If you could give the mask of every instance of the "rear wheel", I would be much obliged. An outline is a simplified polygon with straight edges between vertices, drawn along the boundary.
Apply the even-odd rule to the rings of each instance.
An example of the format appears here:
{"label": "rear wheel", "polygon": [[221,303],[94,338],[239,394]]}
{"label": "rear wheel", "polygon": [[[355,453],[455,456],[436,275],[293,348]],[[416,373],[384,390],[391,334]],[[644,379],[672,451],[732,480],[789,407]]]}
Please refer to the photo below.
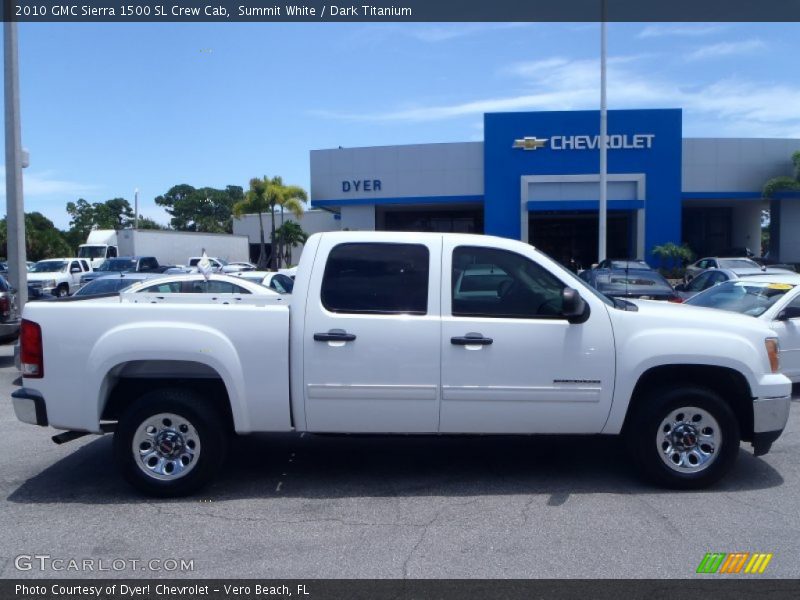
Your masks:
{"label": "rear wheel", "polygon": [[673,488],[694,489],[706,487],[717,481],[731,469],[738,454],[740,442],[740,433],[737,420],[729,405],[715,392],[698,386],[689,385],[671,388],[651,394],[635,407],[625,431],[626,440],[633,458],[644,475],[658,484]]}
{"label": "rear wheel", "polygon": [[130,405],[120,418],[114,437],[114,449],[117,462],[125,479],[139,490],[149,495],[167,497],[187,495],[207,484],[216,476],[224,460],[228,439],[228,432],[221,414],[203,397],[189,390],[177,389],[162,389],[146,393]]}

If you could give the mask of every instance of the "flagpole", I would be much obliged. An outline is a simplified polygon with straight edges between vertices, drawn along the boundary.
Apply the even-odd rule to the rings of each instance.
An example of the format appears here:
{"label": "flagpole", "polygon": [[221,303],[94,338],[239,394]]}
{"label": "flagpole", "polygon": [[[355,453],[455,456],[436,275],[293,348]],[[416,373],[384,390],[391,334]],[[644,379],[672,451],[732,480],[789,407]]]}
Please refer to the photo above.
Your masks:
{"label": "flagpole", "polygon": [[601,55],[600,59],[601,87],[600,114],[600,138],[599,142],[600,156],[600,163],[599,184],[600,190],[599,207],[598,262],[606,259],[607,247],[607,114],[606,81],[607,32],[606,15],[606,0],[602,0],[601,27]]}

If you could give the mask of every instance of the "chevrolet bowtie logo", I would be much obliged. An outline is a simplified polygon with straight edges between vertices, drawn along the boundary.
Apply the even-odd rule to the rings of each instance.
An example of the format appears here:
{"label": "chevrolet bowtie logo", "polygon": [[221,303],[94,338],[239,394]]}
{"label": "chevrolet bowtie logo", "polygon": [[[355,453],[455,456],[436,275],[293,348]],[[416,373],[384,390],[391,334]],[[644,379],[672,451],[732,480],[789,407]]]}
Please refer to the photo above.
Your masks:
{"label": "chevrolet bowtie logo", "polygon": [[541,139],[534,137],[527,136],[520,139],[515,139],[512,147],[516,149],[531,150],[536,150],[537,148],[541,148],[545,146],[548,140],[547,138]]}

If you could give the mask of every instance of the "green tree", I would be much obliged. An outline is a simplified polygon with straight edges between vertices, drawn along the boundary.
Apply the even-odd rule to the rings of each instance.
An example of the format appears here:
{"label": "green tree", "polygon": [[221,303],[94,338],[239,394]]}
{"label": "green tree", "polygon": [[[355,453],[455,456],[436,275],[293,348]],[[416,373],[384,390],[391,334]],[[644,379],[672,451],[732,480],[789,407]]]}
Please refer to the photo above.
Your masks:
{"label": "green tree", "polygon": [[262,214],[269,213],[271,220],[270,239],[273,247],[269,257],[269,270],[275,270],[279,253],[275,251],[278,241],[275,222],[276,207],[283,207],[293,212],[297,209],[296,203],[307,198],[305,190],[298,186],[284,184],[280,176],[269,178],[265,175],[261,178],[254,178],[250,180],[250,187],[244,199],[234,206],[234,215],[240,217],[246,214],[257,214],[259,222],[260,238],[260,249],[258,267],[262,270],[266,264],[266,247]]}
{"label": "green tree", "polygon": [[93,228],[102,229],[112,229],[119,230],[125,228],[133,221],[134,213],[130,204],[125,198],[114,198],[102,202],[90,203],[81,198],[76,202],[68,202],[65,209],[71,218],[70,228],[85,241],[86,236]]}
{"label": "green tree", "polygon": [[232,233],[233,206],[244,199],[244,192],[241,186],[228,186],[224,189],[218,189],[209,187],[197,188],[187,184],[181,184],[172,187],[165,194],[155,198],[155,203],[163,207],[171,217],[170,226],[176,230],[187,231],[198,231],[222,233]]}
{"label": "green tree", "polygon": [[276,231],[276,235],[281,242],[281,247],[283,252],[282,259],[286,265],[290,264],[292,249],[307,242],[309,236],[302,228],[299,223],[293,221],[289,221],[282,224]]}
{"label": "green tree", "polygon": [[278,257],[278,268],[282,267],[281,263],[287,254],[285,246],[286,242],[283,236],[279,233],[284,225],[284,214],[286,210],[292,213],[296,219],[300,219],[304,212],[304,202],[307,201],[307,195],[304,189],[297,186],[284,186],[284,193],[278,197],[277,203],[280,208],[280,227],[275,231],[278,236]]}
{"label": "green tree", "polygon": [[[74,255],[63,235],[48,218],[38,212],[25,213],[26,243],[26,252],[28,260],[36,261],[51,257],[69,256]],[[3,255],[7,257],[7,222],[4,217],[0,222],[0,240]]]}
{"label": "green tree", "polygon": [[138,222],[138,229],[157,230],[163,230],[167,228],[154,220],[150,218],[139,215]]}
{"label": "green tree", "polygon": [[792,156],[792,162],[794,166],[794,177],[788,177],[785,176],[773,178],[766,182],[763,189],[762,194],[764,198],[772,198],[777,192],[784,191],[796,191],[800,190],[800,151],[795,151]]}
{"label": "green tree", "polygon": [[667,243],[653,247],[652,252],[653,255],[659,258],[672,269],[668,271],[668,275],[675,276],[681,271],[685,263],[690,262],[694,259],[694,254],[690,247],[686,244],[678,245],[672,242]]}
{"label": "green tree", "polygon": [[[266,176],[262,178],[252,178],[249,183],[249,189],[244,198],[234,205],[233,210],[233,214],[239,218],[246,214],[257,214],[258,218],[260,235],[260,246],[259,257],[257,262],[257,266],[261,271],[265,268],[267,263],[266,254],[266,245],[262,214],[268,211],[271,212],[274,205],[271,205],[267,195],[267,189],[269,181]],[[273,241],[274,239],[274,212],[273,214]],[[271,256],[275,253],[271,251]]]}

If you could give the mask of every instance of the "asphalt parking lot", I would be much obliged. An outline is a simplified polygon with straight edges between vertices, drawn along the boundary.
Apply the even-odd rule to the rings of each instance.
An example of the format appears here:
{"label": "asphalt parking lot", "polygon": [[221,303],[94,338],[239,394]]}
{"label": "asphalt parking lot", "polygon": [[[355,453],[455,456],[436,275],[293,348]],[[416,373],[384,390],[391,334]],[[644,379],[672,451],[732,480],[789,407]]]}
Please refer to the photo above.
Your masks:
{"label": "asphalt parking lot", "polygon": [[[800,406],[794,402],[788,428],[767,456],[756,459],[744,444],[735,471],[714,490],[679,494],[649,487],[633,477],[621,446],[612,439],[349,437],[259,435],[237,440],[222,479],[198,498],[158,501],[137,496],[119,477],[112,463],[110,437],[88,437],[59,447],[49,440],[54,431],[17,422],[9,399],[16,376],[9,345],[0,348],[0,565],[2,577],[129,577],[390,578],[691,577],[706,552],[771,552],[775,555],[763,577],[800,577]],[[19,555],[48,555],[52,558],[104,561],[192,560],[193,571],[142,571],[140,566],[105,572],[89,571],[17,570]]]}

